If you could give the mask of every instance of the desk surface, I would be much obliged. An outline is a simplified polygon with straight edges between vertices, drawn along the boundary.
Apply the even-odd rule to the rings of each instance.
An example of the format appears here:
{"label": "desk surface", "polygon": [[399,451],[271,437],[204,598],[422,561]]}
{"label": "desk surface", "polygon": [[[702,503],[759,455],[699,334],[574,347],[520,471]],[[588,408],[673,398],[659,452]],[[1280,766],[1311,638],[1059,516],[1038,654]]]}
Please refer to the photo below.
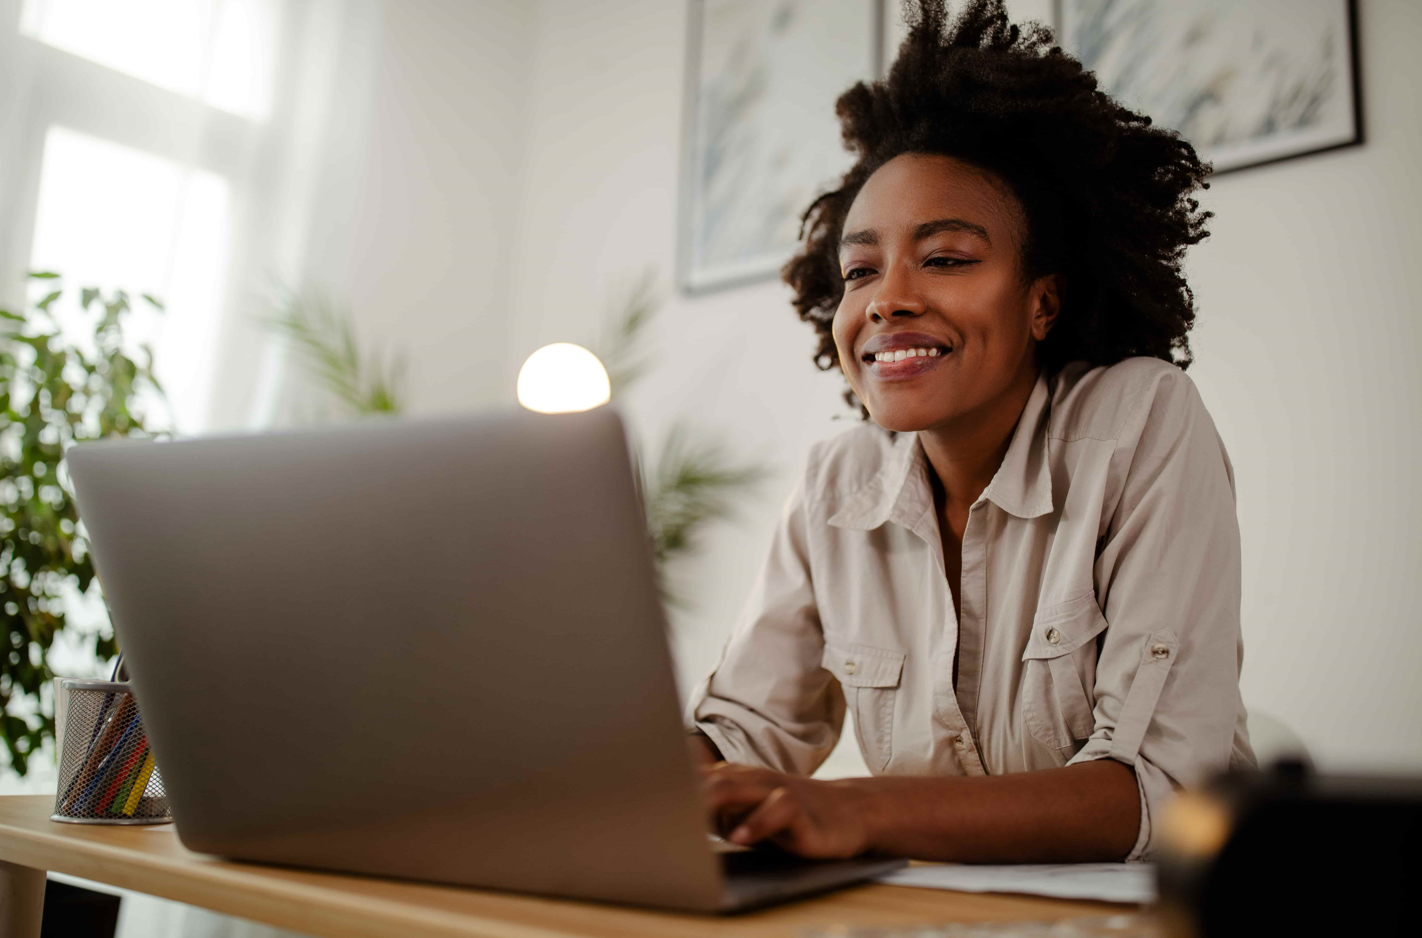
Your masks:
{"label": "desk surface", "polygon": [[421,936],[497,938],[664,938],[718,936],[741,938],[802,938],[802,929],[815,926],[917,924],[1003,920],[1045,920],[1122,911],[1122,906],[1021,896],[988,895],[868,884],[746,915],[707,917],[226,861],[186,850],[169,825],[154,827],[84,826],[48,821],[54,799],[48,796],[4,796],[0,798],[0,860],[27,867],[65,873],[315,935],[336,938],[410,938]]}

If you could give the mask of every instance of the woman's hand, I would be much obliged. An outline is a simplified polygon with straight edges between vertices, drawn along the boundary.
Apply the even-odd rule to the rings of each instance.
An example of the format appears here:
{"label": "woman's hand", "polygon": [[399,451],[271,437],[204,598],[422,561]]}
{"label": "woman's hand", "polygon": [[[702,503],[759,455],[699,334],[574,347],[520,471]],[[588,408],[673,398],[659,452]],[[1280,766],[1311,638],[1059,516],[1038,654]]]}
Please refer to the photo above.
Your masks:
{"label": "woman's hand", "polygon": [[851,784],[810,779],[744,765],[722,762],[701,768],[712,824],[733,843],[748,846],[765,840],[799,856],[821,859],[852,857],[869,849],[866,794]]}

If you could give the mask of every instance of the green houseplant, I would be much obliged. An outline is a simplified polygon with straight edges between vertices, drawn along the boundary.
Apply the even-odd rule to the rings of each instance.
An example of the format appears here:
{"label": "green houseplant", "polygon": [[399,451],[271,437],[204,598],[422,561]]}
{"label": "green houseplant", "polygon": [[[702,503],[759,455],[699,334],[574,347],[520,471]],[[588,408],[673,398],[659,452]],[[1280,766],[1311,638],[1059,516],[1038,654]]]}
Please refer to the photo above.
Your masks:
{"label": "green houseplant", "polygon": [[[0,619],[4,624],[4,648],[0,652],[0,731],[11,768],[22,777],[28,772],[29,759],[54,732],[53,714],[41,706],[41,690],[53,676],[46,657],[57,633],[66,627],[66,597],[99,589],[63,460],[66,449],[77,442],[111,436],[153,436],[145,405],[163,403],[162,390],[152,372],[152,353],[145,347],[136,359],[125,348],[124,331],[132,307],[126,292],[83,288],[78,295],[86,324],[81,337],[64,333],[50,310],[64,293],[57,274],[40,272],[29,277],[52,287],[23,313],[0,309]],[[102,662],[117,652],[112,634],[97,634],[93,653]],[[161,312],[159,300],[144,294],[142,301]]]}

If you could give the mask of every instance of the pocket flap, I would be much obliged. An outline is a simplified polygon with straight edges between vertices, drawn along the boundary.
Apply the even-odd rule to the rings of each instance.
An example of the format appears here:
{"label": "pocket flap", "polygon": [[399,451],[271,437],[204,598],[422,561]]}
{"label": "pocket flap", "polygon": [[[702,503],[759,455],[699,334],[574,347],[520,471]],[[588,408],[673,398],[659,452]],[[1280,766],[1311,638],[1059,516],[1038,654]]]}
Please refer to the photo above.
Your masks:
{"label": "pocket flap", "polygon": [[1034,620],[1031,634],[1021,660],[1055,658],[1075,651],[1093,639],[1109,626],[1101,611],[1093,591],[1061,604],[1040,610]]}
{"label": "pocket flap", "polygon": [[889,688],[898,686],[905,654],[898,652],[860,644],[836,643],[827,643],[822,658],[821,666],[833,673],[843,686]]}

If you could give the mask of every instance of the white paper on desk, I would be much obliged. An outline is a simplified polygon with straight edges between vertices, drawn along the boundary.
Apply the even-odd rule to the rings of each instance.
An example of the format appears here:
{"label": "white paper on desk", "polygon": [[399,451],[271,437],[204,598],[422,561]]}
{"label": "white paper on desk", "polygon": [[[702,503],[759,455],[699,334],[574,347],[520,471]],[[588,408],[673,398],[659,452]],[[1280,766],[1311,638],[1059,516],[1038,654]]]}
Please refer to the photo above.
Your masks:
{"label": "white paper on desk", "polygon": [[1149,903],[1156,899],[1155,869],[1150,863],[1083,863],[1077,864],[1020,865],[976,865],[940,864],[912,866],[881,877],[878,882],[895,885],[979,892],[1008,892],[1066,898],[1128,903]]}

